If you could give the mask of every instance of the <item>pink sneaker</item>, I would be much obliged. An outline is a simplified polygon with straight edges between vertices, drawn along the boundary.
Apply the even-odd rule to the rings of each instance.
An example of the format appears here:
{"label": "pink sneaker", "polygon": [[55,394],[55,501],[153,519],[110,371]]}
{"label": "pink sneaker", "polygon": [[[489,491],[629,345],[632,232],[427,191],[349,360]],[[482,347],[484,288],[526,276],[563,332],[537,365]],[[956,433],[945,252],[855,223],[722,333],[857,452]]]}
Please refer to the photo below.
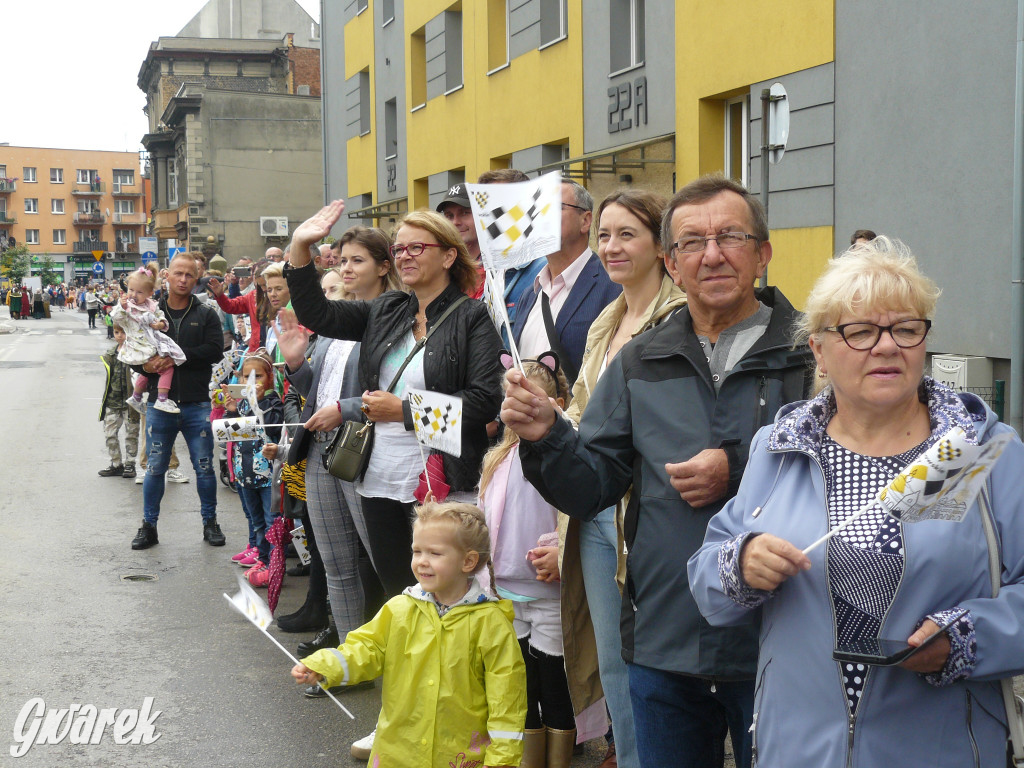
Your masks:
{"label": "pink sneaker", "polygon": [[258,548],[253,547],[246,557],[236,562],[244,568],[249,568],[261,564],[259,559]]}
{"label": "pink sneaker", "polygon": [[250,545],[246,547],[246,549],[232,557],[232,561],[238,563],[252,554],[256,551],[256,548]]}
{"label": "pink sneaker", "polygon": [[245,576],[246,578],[253,587],[267,587],[270,580],[270,576],[269,567],[261,563],[248,571]]}

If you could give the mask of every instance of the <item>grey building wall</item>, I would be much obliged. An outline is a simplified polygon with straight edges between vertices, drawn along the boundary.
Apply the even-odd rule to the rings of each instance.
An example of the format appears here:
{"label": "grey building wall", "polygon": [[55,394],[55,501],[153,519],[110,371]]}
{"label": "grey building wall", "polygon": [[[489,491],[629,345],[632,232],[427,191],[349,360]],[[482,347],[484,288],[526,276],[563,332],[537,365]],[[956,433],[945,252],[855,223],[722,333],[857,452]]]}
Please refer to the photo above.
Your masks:
{"label": "grey building wall", "polygon": [[[258,229],[260,216],[287,216],[290,232],[322,205],[322,161],[319,99],[309,97],[241,94],[224,91],[206,90],[197,120],[196,146],[191,149],[189,167],[190,203],[195,199],[205,201],[199,214],[209,220],[191,236],[224,235],[224,255],[230,264],[243,256],[261,255],[268,245]],[[194,173],[201,188],[192,189]]]}
{"label": "grey building wall", "polygon": [[914,250],[924,271],[943,289],[929,346],[931,351],[1008,358],[1010,354],[1010,297],[1016,2],[997,0],[981,7],[950,0],[906,4],[867,0],[839,0],[836,4],[836,84],[835,237],[837,250],[846,246],[851,232],[861,227],[901,238]]}
{"label": "grey building wall", "polygon": [[425,28],[427,99],[442,95],[463,84],[462,63],[462,14],[458,11],[444,11],[428,21]]}
{"label": "grey building wall", "polygon": [[385,202],[408,197],[407,181],[406,130],[407,110],[405,92],[405,77],[404,2],[395,2],[393,6],[393,20],[389,21],[392,9],[384,9],[383,3],[375,3],[375,41],[374,54],[375,94],[378,202]]}
{"label": "grey building wall", "polygon": [[302,47],[320,47],[320,25],[294,0],[211,0],[183,27],[177,36],[186,37],[253,39],[280,39],[289,33],[294,33],[294,45]]}
{"label": "grey building wall", "polygon": [[[324,29],[336,31],[321,49],[321,97],[323,121],[323,174],[324,178],[323,201],[348,198],[350,193],[348,187],[347,150],[344,130],[345,120],[345,102],[343,96],[345,73],[344,25],[348,19],[355,16],[355,0],[342,5],[334,0],[321,0],[321,22]],[[343,230],[338,229],[335,234],[339,234]]]}
{"label": "grey building wall", "polygon": [[769,166],[769,226],[774,229],[782,229],[831,225],[833,221],[833,197],[835,138],[834,102],[835,98],[834,65],[830,63],[752,85],[749,92],[750,116],[748,145],[750,152],[748,187],[754,194],[760,195],[762,187],[761,152],[761,91],[777,82],[782,84],[786,90],[790,113],[790,128],[787,148],[780,163]]}
{"label": "grey building wall", "polygon": [[645,57],[641,65],[611,77],[611,50],[613,33],[617,45],[622,43],[623,30],[612,28],[610,0],[587,0],[583,15],[583,73],[584,151],[588,153],[612,148],[672,133],[675,129],[675,73],[674,3],[646,3],[644,31],[645,43]]}

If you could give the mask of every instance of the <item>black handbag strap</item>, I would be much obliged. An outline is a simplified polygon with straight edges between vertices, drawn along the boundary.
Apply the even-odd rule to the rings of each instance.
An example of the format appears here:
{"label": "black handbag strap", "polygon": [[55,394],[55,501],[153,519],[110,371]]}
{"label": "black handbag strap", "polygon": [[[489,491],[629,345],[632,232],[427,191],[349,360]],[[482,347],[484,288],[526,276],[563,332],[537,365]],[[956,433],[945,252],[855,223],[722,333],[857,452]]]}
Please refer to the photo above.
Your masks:
{"label": "black handbag strap", "polygon": [[564,347],[556,330],[551,311],[547,293],[541,290],[541,308],[546,332],[551,349],[557,354],[563,371],[566,376],[571,391],[579,373]]}
{"label": "black handbag strap", "polygon": [[438,319],[422,338],[418,340],[396,373],[386,392],[391,393],[398,382],[402,374],[415,355],[424,348],[429,338],[444,322],[462,302],[469,298],[465,295],[460,295],[446,310]]}

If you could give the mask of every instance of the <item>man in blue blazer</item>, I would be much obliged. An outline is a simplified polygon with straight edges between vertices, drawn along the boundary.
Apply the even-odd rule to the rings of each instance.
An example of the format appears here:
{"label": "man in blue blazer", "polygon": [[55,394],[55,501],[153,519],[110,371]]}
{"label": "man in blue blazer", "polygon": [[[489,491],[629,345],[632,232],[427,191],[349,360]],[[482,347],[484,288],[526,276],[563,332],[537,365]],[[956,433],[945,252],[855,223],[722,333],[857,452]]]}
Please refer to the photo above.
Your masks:
{"label": "man in blue blazer", "polygon": [[513,323],[513,335],[522,358],[534,358],[545,351],[555,350],[571,386],[579,373],[589,327],[599,313],[620,294],[622,288],[609,279],[597,256],[589,247],[593,210],[593,198],[578,182],[562,179],[562,204],[561,249],[546,257],[546,264],[533,280],[533,290],[523,290]]}

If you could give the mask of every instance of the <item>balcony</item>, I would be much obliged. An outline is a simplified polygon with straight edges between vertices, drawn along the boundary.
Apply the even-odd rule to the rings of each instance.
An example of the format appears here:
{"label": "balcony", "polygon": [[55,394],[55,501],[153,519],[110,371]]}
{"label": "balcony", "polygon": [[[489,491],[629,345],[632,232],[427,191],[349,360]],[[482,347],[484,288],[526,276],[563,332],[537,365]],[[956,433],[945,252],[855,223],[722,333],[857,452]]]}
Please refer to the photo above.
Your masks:
{"label": "balcony", "polygon": [[97,211],[90,212],[75,212],[73,218],[73,223],[77,226],[91,226],[102,225],[106,223],[106,215]]}
{"label": "balcony", "polygon": [[112,193],[114,196],[125,197],[141,197],[142,193],[141,189],[135,188],[135,185],[130,185],[119,182],[113,182],[112,187]]}
{"label": "balcony", "polygon": [[141,225],[145,223],[145,214],[141,212],[134,213],[113,213],[113,223],[116,225]]}
{"label": "balcony", "polygon": [[15,223],[17,219],[14,214],[6,211],[0,211],[0,226],[4,226],[9,225]]}
{"label": "balcony", "polygon": [[106,193],[106,184],[103,182],[90,182],[86,183],[76,182],[72,190],[72,194],[78,196],[100,196]]}
{"label": "balcony", "polygon": [[0,193],[11,193],[16,191],[16,182],[14,179],[0,178]]}
{"label": "balcony", "polygon": [[138,247],[138,243],[132,242],[116,241],[116,254],[138,254],[139,250]]}
{"label": "balcony", "polygon": [[85,241],[83,242],[74,242],[72,246],[74,254],[90,254],[94,251],[108,251],[108,243],[105,241]]}

